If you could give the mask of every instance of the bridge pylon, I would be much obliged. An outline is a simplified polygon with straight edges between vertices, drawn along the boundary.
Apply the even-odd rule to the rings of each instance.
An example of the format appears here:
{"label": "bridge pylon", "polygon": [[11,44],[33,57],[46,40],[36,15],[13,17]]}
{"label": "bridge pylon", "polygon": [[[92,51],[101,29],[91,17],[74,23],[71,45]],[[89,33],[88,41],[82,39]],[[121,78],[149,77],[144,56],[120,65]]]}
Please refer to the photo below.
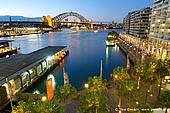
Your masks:
{"label": "bridge pylon", "polygon": [[91,18],[90,23],[90,29],[94,30],[92,29],[94,29],[93,23],[93,20]]}

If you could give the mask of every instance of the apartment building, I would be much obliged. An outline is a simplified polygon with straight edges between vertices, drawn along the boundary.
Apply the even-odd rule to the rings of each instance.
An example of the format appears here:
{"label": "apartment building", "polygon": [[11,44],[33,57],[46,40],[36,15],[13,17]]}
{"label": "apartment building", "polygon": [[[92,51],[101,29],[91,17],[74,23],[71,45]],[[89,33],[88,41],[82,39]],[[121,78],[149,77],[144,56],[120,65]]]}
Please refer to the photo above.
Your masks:
{"label": "apartment building", "polygon": [[124,33],[129,34],[130,26],[130,13],[128,13],[128,14],[125,18],[124,16],[123,23],[123,29]]}
{"label": "apartment building", "polygon": [[154,55],[158,57],[158,58],[165,59],[165,58],[170,59],[170,0],[153,0],[152,12],[151,16],[150,29],[149,38],[150,42],[149,51],[151,51]]}
{"label": "apartment building", "polygon": [[145,8],[135,11],[128,13],[128,14],[124,19],[124,29],[123,29],[125,33],[133,36],[137,38],[147,37],[149,29],[149,16],[151,12],[151,11],[150,7],[146,7],[148,8]]}

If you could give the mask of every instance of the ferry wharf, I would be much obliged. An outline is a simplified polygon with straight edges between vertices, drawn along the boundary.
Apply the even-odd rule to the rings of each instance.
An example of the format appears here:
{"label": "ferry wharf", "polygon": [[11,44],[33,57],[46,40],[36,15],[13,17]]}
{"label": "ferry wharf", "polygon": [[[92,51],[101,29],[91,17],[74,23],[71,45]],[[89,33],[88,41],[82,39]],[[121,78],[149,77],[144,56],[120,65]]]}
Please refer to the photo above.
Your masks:
{"label": "ferry wharf", "polygon": [[50,46],[43,48],[28,54],[17,54],[4,59],[0,60],[0,111],[11,102],[11,101],[16,99],[16,95],[19,93],[23,92],[26,88],[30,86],[35,82],[42,76],[46,73],[50,71],[52,69],[64,59],[68,54],[69,53],[68,50],[65,50],[66,46]]}

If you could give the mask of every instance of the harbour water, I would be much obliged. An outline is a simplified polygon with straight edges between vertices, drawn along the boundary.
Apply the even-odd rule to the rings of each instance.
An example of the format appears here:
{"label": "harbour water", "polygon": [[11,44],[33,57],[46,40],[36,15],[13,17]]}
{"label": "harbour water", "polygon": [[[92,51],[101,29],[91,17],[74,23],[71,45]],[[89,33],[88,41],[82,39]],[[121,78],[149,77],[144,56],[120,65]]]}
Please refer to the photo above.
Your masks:
{"label": "harbour water", "polygon": [[[106,38],[107,40],[107,34],[112,30],[99,30],[98,32],[94,32],[90,30],[87,31],[83,31],[73,32],[67,31],[42,34],[28,35],[23,36],[0,38],[3,39],[14,39],[13,46],[15,47],[19,45],[21,49],[20,53],[26,54],[44,47],[49,46],[68,46],[65,49],[69,50],[69,55],[64,59],[62,63],[49,73],[50,74],[45,75],[32,86],[28,91],[28,92],[33,93],[46,93],[46,81],[50,76],[53,80],[53,86],[54,90],[56,89],[58,85],[63,85],[64,81],[63,80],[63,66],[68,75],[70,83],[78,89],[82,89],[87,81],[89,76],[95,76],[93,75],[99,76],[100,74],[100,63],[102,59],[102,65],[103,77],[110,81],[110,73],[112,73],[114,68],[118,66],[126,66],[126,57],[122,51],[120,50],[118,46],[112,47],[106,47],[105,42]],[[123,30],[117,29],[114,30],[119,33]]]}

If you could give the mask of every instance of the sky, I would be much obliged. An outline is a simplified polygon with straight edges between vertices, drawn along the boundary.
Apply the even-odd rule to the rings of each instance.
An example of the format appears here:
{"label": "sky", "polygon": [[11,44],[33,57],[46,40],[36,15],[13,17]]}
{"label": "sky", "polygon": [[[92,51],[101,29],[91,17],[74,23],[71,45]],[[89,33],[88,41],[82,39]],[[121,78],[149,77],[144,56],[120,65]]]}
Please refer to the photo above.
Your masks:
{"label": "sky", "polygon": [[110,22],[114,20],[114,22],[121,23],[123,22],[123,18],[130,12],[137,10],[139,10],[146,7],[152,7],[152,1],[154,0],[1,0],[0,3],[1,4],[0,9],[0,15],[8,15],[15,16],[20,15],[18,16],[33,17],[40,17],[49,15],[52,17],[54,17],[58,15],[63,13],[73,11],[71,12],[76,12],[85,17],[86,19],[96,21],[110,21]]}

